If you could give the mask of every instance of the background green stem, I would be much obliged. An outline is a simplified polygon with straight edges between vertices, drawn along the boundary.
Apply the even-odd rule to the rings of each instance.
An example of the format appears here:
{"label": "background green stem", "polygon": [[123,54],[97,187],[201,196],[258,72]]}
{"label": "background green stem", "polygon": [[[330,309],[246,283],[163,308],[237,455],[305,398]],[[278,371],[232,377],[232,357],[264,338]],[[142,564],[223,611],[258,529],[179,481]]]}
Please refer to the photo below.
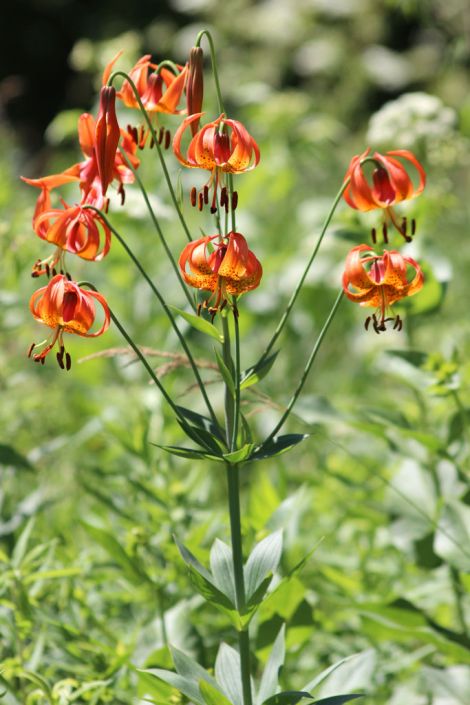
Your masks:
{"label": "background green stem", "polygon": [[120,243],[135,265],[157,298],[169,320],[187,357],[192,370],[207,408],[215,425],[218,426],[218,421],[209,399],[203,382],[200,376],[199,370],[190,350],[183,335],[179,329],[171,310],[163,297],[139,261],[120,234],[111,224],[107,218],[100,210],[93,206],[85,206],[85,208],[94,210],[98,213]]}
{"label": "background green stem", "polygon": [[[231,534],[233,562],[235,583],[236,603],[237,610],[242,614],[246,606],[243,565],[241,523],[239,481],[239,466],[235,464],[226,464]],[[250,648],[248,625],[238,632],[243,698],[244,705],[252,705],[251,681]]]}
{"label": "background green stem", "polygon": [[196,310],[195,304],[183,280],[178,266],[168,245],[164,236],[158,220],[152,207],[145,187],[137,171],[133,166],[127,156],[124,150],[120,149],[121,154],[127,165],[134,175],[136,182],[140,189],[151,218],[163,247],[166,253],[186,297],[191,307]]}
{"label": "background green stem", "polygon": [[286,421],[302,390],[311,368],[328,329],[338,309],[344,294],[341,290],[319,335],[307,362],[298,385],[291,398],[281,419],[269,435],[264,441],[263,445],[272,439],[278,432]]}
{"label": "background green stem", "polygon": [[304,271],[291,297],[270,341],[262,354],[258,364],[260,364],[267,357],[284,327],[301,289],[312,264],[317,254],[325,234],[340,200],[346,188],[349,183],[350,179],[347,179],[338,192],[324,223],[319,237],[312,253],[308,261]]}

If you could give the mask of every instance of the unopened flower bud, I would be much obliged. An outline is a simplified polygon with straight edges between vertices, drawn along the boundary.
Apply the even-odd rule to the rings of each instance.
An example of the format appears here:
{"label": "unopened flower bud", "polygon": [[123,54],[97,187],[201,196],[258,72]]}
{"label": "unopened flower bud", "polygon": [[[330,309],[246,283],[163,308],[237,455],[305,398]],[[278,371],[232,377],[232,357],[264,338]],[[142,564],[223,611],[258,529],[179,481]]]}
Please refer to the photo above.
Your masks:
{"label": "unopened flower bud", "polygon": [[[188,116],[197,113],[201,112],[203,100],[203,51],[201,47],[193,47],[190,52],[189,65],[189,70],[186,91]],[[191,131],[193,136],[197,133],[199,125],[199,120],[191,123]]]}

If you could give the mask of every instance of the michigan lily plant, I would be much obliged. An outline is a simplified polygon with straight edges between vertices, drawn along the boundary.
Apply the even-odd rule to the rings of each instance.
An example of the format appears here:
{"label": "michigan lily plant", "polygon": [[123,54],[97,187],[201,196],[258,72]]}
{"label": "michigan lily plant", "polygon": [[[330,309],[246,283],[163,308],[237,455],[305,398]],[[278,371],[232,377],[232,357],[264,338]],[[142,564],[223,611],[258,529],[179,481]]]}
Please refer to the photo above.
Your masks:
{"label": "michigan lily plant", "polygon": [[[32,276],[47,280],[30,298],[31,313],[47,337],[30,345],[29,358],[42,365],[55,357],[61,369],[73,372],[70,337],[97,337],[114,324],[143,366],[181,428],[182,442],[174,446],[160,441],[159,450],[188,460],[206,463],[209,472],[217,466],[225,472],[230,545],[217,538],[210,552],[210,565],[203,565],[178,535],[175,540],[195,590],[230,622],[234,630],[230,643],[221,643],[213,669],[206,670],[185,652],[169,644],[173,664],[135,664],[142,679],[140,689],[145,701],[168,705],[185,698],[197,705],[294,705],[298,702],[338,705],[360,697],[362,693],[341,693],[320,700],[315,691],[327,674],[312,674],[302,689],[281,690],[280,677],[286,653],[284,624],[273,642],[264,669],[256,662],[250,629],[263,602],[283,582],[273,581],[282,553],[282,532],[271,533],[249,550],[242,540],[241,474],[307,440],[308,435],[282,431],[300,395],[326,334],[335,328],[335,314],[345,299],[372,310],[365,323],[370,333],[398,335],[404,321],[391,307],[418,293],[425,282],[419,263],[398,249],[381,249],[377,242],[381,232],[385,246],[396,231],[399,249],[412,239],[417,225],[396,213],[403,201],[419,196],[425,185],[425,172],[413,153],[398,148],[383,155],[368,149],[353,157],[311,254],[275,328],[266,337],[261,357],[251,360],[239,333],[246,295],[263,285],[263,264],[251,248],[252,232],[241,232],[236,220],[241,206],[234,180],[250,178],[249,171],[264,167],[254,125],[246,126],[226,113],[210,32],[199,33],[185,65],[166,59],[158,63],[147,54],[125,73],[125,58],[119,54],[105,67],[97,117],[83,113],[78,122],[78,139],[84,158],[59,174],[23,180],[39,191],[32,227],[45,251],[32,266]],[[370,242],[356,244],[346,257],[343,277],[338,276],[338,293],[289,396],[289,401],[272,428],[261,439],[242,411],[244,391],[270,373],[279,351],[276,347],[338,206],[343,201],[358,211],[379,211]],[[180,344],[182,359],[193,374],[198,406],[185,408],[171,395],[140,347],[105,297],[90,281],[76,281],[73,275],[77,256],[92,268],[94,262],[104,262],[114,241],[123,248],[132,265],[156,298]],[[114,226],[109,192],[115,190],[125,208],[125,186],[135,182],[162,245],[156,257],[167,257],[174,279],[174,289],[160,290],[134,252],[131,240]],[[176,236],[168,240],[152,206],[139,171],[143,158],[156,162],[165,177],[169,196],[179,220],[184,242],[175,247]],[[190,342],[196,337],[205,341],[225,393],[220,398],[206,383]],[[171,158],[180,169],[193,170],[194,183],[181,198],[166,163]],[[217,105],[204,104],[205,59],[202,42],[208,41]],[[173,137],[164,121],[168,114],[182,117]],[[190,205],[200,224],[194,233],[184,217]],[[60,195],[60,189],[77,187],[74,201]],[[290,677],[284,671],[281,682],[288,683]],[[293,570],[300,571],[307,557]]]}

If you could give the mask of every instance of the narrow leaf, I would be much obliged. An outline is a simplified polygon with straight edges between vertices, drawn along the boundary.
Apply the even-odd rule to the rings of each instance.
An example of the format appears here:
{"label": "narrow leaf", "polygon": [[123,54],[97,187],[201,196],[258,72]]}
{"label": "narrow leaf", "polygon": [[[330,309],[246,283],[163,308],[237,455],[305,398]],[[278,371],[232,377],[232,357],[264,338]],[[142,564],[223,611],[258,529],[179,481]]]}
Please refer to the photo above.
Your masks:
{"label": "narrow leaf", "polygon": [[221,354],[218,350],[214,348],[214,351],[219,370],[225,383],[233,398],[235,398],[235,383],[231,373],[224,361]]}
{"label": "narrow leaf", "polygon": [[349,694],[332,696],[324,698],[319,700],[315,700],[311,705],[344,705],[342,704],[357,698],[364,697],[364,694],[356,694]]}
{"label": "narrow leaf", "polygon": [[302,691],[284,691],[270,697],[261,704],[264,705],[295,705],[303,698],[308,698],[312,701],[312,696],[308,692]]}
{"label": "narrow leaf", "polygon": [[280,561],[282,549],[282,530],[278,530],[261,541],[255,547],[250,555],[244,568],[246,591],[246,598],[248,601],[269,573],[274,573]]}
{"label": "narrow leaf", "polygon": [[214,583],[219,590],[224,593],[235,606],[236,603],[235,584],[234,577],[232,551],[225,543],[218,539],[216,539],[212,547],[210,555],[210,565]]}
{"label": "narrow leaf", "polygon": [[207,673],[207,671],[188,655],[174,647],[170,647],[170,649],[176,671],[183,677],[198,684],[202,681],[200,680],[207,682],[215,688],[218,689],[215,679]]}
{"label": "narrow leaf", "polygon": [[279,672],[284,663],[285,655],[285,625],[283,625],[276,638],[269,658],[263,673],[257,698],[257,702],[261,705],[267,699],[271,696],[276,694],[279,684]]}
{"label": "narrow leaf", "polygon": [[254,443],[248,443],[241,448],[237,450],[230,453],[224,453],[223,457],[227,462],[232,463],[238,463],[242,462],[250,457],[250,454],[254,447]]}
{"label": "narrow leaf", "polygon": [[175,446],[169,446],[153,443],[151,444],[171,454],[181,457],[189,459],[207,459],[215,461],[223,462],[222,458],[205,452],[197,449]]}
{"label": "narrow leaf", "polygon": [[262,445],[250,456],[250,460],[260,460],[278,455],[290,449],[304,440],[309,438],[310,434],[288,434],[280,436],[276,436],[268,442]]}
{"label": "narrow leaf", "polygon": [[215,676],[234,705],[243,705],[243,694],[240,675],[241,671],[240,657],[237,651],[225,643],[222,643],[218,652],[215,665]]}
{"label": "narrow leaf", "polygon": [[174,672],[163,669],[139,669],[140,672],[156,677],[169,685],[175,688],[181,693],[198,705],[205,705],[204,699],[202,697],[197,683]]}
{"label": "narrow leaf", "polygon": [[214,338],[221,343],[223,342],[223,336],[213,324],[201,317],[184,311],[171,305],[169,307],[176,313],[182,317],[189,325],[206,335],[208,335]]}
{"label": "narrow leaf", "polygon": [[213,583],[213,579],[210,573],[198,560],[187,547],[178,540],[176,536],[173,536],[175,542],[183,560],[188,566],[192,567],[209,582]]}
{"label": "narrow leaf", "polygon": [[279,351],[276,351],[270,355],[246,370],[242,374],[240,388],[244,389],[257,383],[266,376],[272,367],[278,355]]}
{"label": "narrow leaf", "polygon": [[178,405],[177,408],[178,412],[193,425],[210,432],[220,440],[225,441],[223,430],[211,420],[211,419],[192,410]]}
{"label": "narrow leaf", "polygon": [[199,689],[201,694],[205,701],[206,705],[233,705],[228,698],[223,695],[220,691],[205,680],[201,680],[199,684]]}

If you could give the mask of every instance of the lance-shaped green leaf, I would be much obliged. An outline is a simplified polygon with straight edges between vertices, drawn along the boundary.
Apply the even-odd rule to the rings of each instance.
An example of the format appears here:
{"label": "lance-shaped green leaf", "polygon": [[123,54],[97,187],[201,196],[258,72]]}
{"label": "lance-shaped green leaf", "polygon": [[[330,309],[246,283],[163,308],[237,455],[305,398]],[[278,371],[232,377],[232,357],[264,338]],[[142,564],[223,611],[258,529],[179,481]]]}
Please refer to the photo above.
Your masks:
{"label": "lance-shaped green leaf", "polygon": [[263,673],[257,697],[257,701],[258,705],[262,705],[269,697],[275,695],[279,686],[279,672],[284,663],[285,657],[285,625],[283,625],[280,630],[273,645],[271,653]]}
{"label": "lance-shaped green leaf", "polygon": [[235,398],[235,383],[233,377],[222,356],[218,350],[214,348],[214,352],[215,354],[218,367],[225,384],[233,397]]}
{"label": "lance-shaped green leaf", "polygon": [[226,448],[222,448],[210,431],[192,425],[183,420],[177,419],[177,422],[189,438],[201,446],[205,451],[218,456],[222,456],[223,452]]}
{"label": "lance-shaped green leaf", "polygon": [[204,699],[205,705],[233,705],[230,700],[217,689],[203,679],[199,684],[200,693]]}
{"label": "lance-shaped green leaf", "polygon": [[169,307],[176,313],[182,317],[191,326],[204,334],[215,338],[219,343],[223,343],[224,338],[217,328],[211,323],[200,316],[189,313],[170,305]]}
{"label": "lance-shaped green leaf", "polygon": [[11,466],[31,471],[34,471],[34,468],[27,458],[22,455],[13,447],[9,445],[0,444],[0,465]]}
{"label": "lance-shaped green leaf", "polygon": [[312,696],[308,692],[302,691],[284,691],[270,697],[263,702],[262,705],[295,705],[303,698],[307,698],[312,700]]}
{"label": "lance-shaped green leaf", "polygon": [[220,609],[228,615],[234,625],[237,629],[241,628],[240,616],[231,601],[216,585],[213,577],[210,572],[206,569],[188,549],[175,538],[175,541],[183,559],[188,566],[192,583],[195,588],[206,600]]}
{"label": "lance-shaped green leaf", "polygon": [[272,367],[279,352],[280,351],[276,351],[243,372],[241,376],[241,381],[240,388],[244,389],[257,383],[266,376]]}
{"label": "lance-shaped green leaf", "polygon": [[170,446],[153,443],[151,444],[170,454],[189,459],[196,459],[200,460],[205,459],[212,460],[218,462],[225,462],[222,457],[217,456],[200,450],[195,448],[191,448],[176,446]]}
{"label": "lance-shaped green leaf", "polygon": [[113,535],[109,532],[86,522],[82,520],[81,524],[93,539],[104,548],[109,555],[122,569],[126,578],[132,583],[136,585],[142,585],[143,582],[151,583],[150,579],[138,560],[134,557],[129,556],[121,545]]}
{"label": "lance-shaped green leaf", "polygon": [[163,669],[139,669],[140,672],[154,677],[175,688],[197,705],[205,705],[205,702],[201,694],[197,683],[174,672]]}
{"label": "lance-shaped green leaf", "polygon": [[304,440],[309,438],[310,434],[287,434],[280,436],[276,436],[261,446],[250,455],[250,460],[260,460],[279,455],[289,450]]}
{"label": "lance-shaped green leaf", "polygon": [[255,446],[256,445],[252,443],[248,443],[241,448],[235,451],[228,453],[224,453],[223,457],[225,461],[233,464],[242,462],[250,458],[250,454]]}
{"label": "lance-shaped green leaf", "polygon": [[248,602],[252,596],[269,573],[274,573],[279,564],[282,550],[282,530],[278,530],[264,539],[256,545],[248,559],[244,569],[246,596]]}
{"label": "lance-shaped green leaf", "polygon": [[222,692],[215,679],[201,666],[193,659],[183,652],[172,646],[170,648],[175,668],[179,675],[187,679],[192,681],[199,686],[201,680],[206,682],[221,693]]}
{"label": "lance-shaped green leaf", "polygon": [[345,703],[357,698],[364,697],[364,694],[352,693],[354,694],[348,694],[332,696],[326,697],[319,700],[315,700],[311,705],[342,705]]}
{"label": "lance-shaped green leaf", "polygon": [[222,643],[218,652],[215,665],[215,674],[217,682],[221,685],[228,696],[234,705],[243,705],[243,694],[241,682],[241,670],[240,657],[237,651],[225,643]]}
{"label": "lance-shaped green leaf", "polygon": [[210,432],[214,436],[225,443],[225,439],[223,431],[219,425],[214,423],[211,419],[188,408],[177,405],[176,408],[183,418],[189,421],[192,425]]}
{"label": "lance-shaped green leaf", "polygon": [[233,564],[232,552],[228,545],[218,539],[216,539],[211,549],[210,558],[210,564],[214,585],[229,598],[234,606],[236,603],[236,597]]}

